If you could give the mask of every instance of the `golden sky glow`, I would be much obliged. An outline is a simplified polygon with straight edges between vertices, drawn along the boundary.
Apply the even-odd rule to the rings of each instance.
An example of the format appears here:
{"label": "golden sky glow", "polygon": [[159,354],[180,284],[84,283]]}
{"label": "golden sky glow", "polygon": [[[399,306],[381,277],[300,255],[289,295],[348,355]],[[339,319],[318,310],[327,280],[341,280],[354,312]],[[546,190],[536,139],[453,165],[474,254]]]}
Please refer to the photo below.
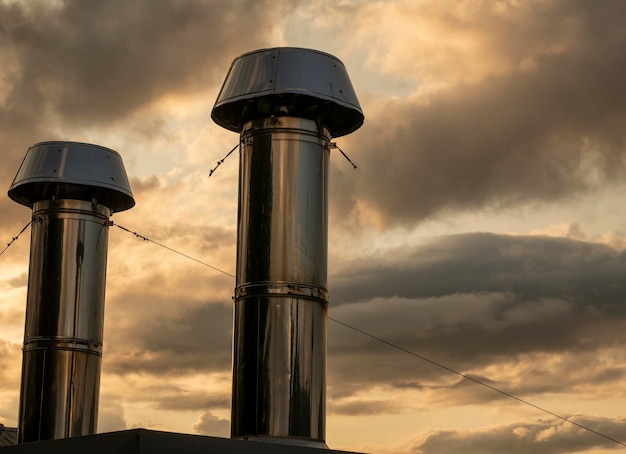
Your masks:
{"label": "golden sky glow", "polygon": [[[273,1],[240,0],[60,2],[0,0],[0,135],[3,147],[0,187],[7,191],[29,145],[46,140],[82,141],[110,147],[122,154],[137,204],[132,210],[113,215],[114,222],[230,273],[235,271],[238,159],[235,153],[208,179],[209,170],[237,143],[238,136],[215,125],[209,115],[232,59],[245,52],[265,47],[290,46],[313,48],[333,54],[345,63],[366,118],[363,128],[336,141],[360,167],[355,171],[338,153],[331,158],[329,269],[331,316],[626,442],[626,217],[623,203],[626,147],[626,26],[626,3],[621,1],[365,0]],[[228,437],[229,425],[233,279],[113,227],[109,236],[105,331],[99,431],[138,427]],[[329,322],[327,442],[331,448],[376,453],[608,453],[617,447],[613,443]],[[0,424],[16,425],[30,237],[28,230],[0,258]],[[0,195],[0,241],[9,242],[30,219],[30,211],[4,195]]]}

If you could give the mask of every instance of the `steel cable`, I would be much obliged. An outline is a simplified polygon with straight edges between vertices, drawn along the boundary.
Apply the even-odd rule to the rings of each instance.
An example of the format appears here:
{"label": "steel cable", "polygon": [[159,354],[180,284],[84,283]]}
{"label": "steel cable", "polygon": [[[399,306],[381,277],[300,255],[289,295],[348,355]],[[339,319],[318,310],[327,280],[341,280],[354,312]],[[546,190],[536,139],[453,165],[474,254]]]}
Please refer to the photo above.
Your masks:
{"label": "steel cable", "polygon": [[33,220],[32,218],[22,229],[16,236],[11,239],[11,240],[4,249],[0,252],[0,256],[13,244],[28,227],[32,224]]}
{"label": "steel cable", "polygon": [[[616,439],[606,435],[589,427],[574,421],[514,395],[468,375],[397,345],[332,317],[328,316],[328,319],[336,323],[368,337],[435,366],[457,375],[463,378],[501,394],[556,418],[622,446],[626,447],[626,444]],[[234,275],[164,245],[159,243],[119,225],[114,224],[119,228],[130,233],[143,240],[151,242],[166,249],[226,275],[234,278]]]}

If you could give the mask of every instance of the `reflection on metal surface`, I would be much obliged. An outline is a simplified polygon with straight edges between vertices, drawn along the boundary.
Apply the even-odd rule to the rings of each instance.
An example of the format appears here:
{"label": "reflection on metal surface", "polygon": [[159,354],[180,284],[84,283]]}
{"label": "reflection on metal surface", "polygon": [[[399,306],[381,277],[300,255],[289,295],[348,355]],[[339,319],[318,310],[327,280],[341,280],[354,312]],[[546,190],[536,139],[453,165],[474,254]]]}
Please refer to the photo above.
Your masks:
{"label": "reflection on metal surface", "polygon": [[35,202],[31,239],[31,252],[24,343],[19,425],[19,442],[24,442],[91,434],[96,432],[98,395],[102,348],[103,321],[109,209],[86,201],[60,200]]}
{"label": "reflection on metal surface", "polygon": [[297,48],[273,48],[259,50],[241,55],[232,64],[219,95],[211,116],[217,124],[233,131],[240,132],[244,124],[251,120],[276,116],[287,116],[311,119],[316,121],[328,129],[334,138],[348,134],[359,128],[363,122],[364,117],[344,64],[332,55],[314,50]]}
{"label": "reflection on metal surface", "polygon": [[249,122],[243,132],[240,162],[240,175],[239,246],[237,261],[237,285],[254,282],[281,281],[326,287],[327,265],[327,198],[328,146],[330,138],[325,131],[318,131],[314,121],[283,117]]}
{"label": "reflection on metal surface", "polygon": [[113,150],[101,146],[77,142],[48,141],[35,144],[29,148],[8,193],[11,198],[17,202],[32,208],[34,201],[53,199],[91,200],[95,198],[114,212],[122,211],[133,207],[135,203],[120,155]]}
{"label": "reflection on metal surface", "polygon": [[328,227],[327,184],[330,139],[357,130],[363,122],[363,114],[343,64],[333,56],[309,49],[277,48],[256,51],[242,55],[233,62],[211,115],[216,124],[240,133],[240,162],[237,269],[236,273],[231,437],[307,446],[325,447],[325,428],[327,288],[327,231]]}
{"label": "reflection on metal surface", "polygon": [[327,290],[327,200],[328,144],[330,139],[326,131],[319,131],[314,121],[283,117],[250,122],[243,128],[240,164],[240,200],[238,234],[237,284],[235,295],[234,359],[232,437],[264,435],[298,438],[325,444],[325,377]]}
{"label": "reflection on metal surface", "polygon": [[9,191],[12,199],[33,209],[30,261],[18,426],[18,443],[92,434],[96,432],[103,334],[103,322],[109,218],[113,211],[122,211],[133,206],[134,202],[120,156],[112,150],[94,145],[74,142],[43,142],[30,147]]}

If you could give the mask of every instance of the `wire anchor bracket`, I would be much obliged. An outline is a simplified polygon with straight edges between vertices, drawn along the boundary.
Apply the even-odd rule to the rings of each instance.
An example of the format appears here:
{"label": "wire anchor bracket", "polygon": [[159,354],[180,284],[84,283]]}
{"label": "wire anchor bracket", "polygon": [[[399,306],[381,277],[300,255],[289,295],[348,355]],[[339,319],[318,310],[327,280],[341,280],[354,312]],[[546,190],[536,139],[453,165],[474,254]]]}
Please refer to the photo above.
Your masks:
{"label": "wire anchor bracket", "polygon": [[213,174],[217,169],[240,145],[239,143],[233,147],[221,160],[219,160],[214,168],[210,170],[208,177],[211,177]]}
{"label": "wire anchor bracket", "polygon": [[340,151],[340,152],[343,156],[352,166],[355,170],[357,169],[357,165],[348,157],[344,151],[339,148],[335,142],[331,142],[329,145],[329,149],[336,149]]}

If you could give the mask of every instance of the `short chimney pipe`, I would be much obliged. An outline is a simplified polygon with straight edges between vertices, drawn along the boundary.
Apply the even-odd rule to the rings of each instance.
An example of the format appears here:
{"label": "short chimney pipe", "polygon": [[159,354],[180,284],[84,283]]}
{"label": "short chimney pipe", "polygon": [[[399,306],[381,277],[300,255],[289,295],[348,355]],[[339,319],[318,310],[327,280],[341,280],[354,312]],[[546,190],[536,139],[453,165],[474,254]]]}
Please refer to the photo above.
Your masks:
{"label": "short chimney pipe", "polygon": [[54,141],[38,143],[30,147],[9,190],[9,196],[17,202],[33,209],[27,301],[18,425],[18,443],[94,434],[97,429],[98,404],[103,336],[104,306],[109,219],[112,213],[132,208],[134,201],[120,155],[115,151],[92,144]]}
{"label": "short chimney pipe", "polygon": [[231,423],[231,437],[325,448],[326,336],[328,298],[327,283],[328,167],[331,138],[351,133],[362,125],[364,117],[343,63],[333,56],[319,51],[297,48],[271,48],[248,53],[234,59],[212,112],[212,118],[220,126],[240,133],[240,162],[236,286],[234,296],[233,385]]}

